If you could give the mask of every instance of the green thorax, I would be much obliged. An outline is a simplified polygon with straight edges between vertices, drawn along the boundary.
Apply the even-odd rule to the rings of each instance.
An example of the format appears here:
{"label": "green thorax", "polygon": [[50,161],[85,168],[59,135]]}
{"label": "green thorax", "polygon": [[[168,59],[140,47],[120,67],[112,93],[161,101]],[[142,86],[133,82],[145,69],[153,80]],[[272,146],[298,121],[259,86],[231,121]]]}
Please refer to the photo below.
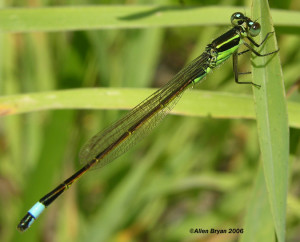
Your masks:
{"label": "green thorax", "polygon": [[234,27],[216,39],[211,42],[211,44],[207,45],[206,49],[206,53],[208,53],[207,65],[206,66],[205,72],[204,72],[198,77],[194,80],[194,83],[196,83],[203,79],[212,69],[218,66],[229,58],[233,53],[237,51],[239,47],[242,43],[242,38],[241,31],[243,30],[238,27]]}

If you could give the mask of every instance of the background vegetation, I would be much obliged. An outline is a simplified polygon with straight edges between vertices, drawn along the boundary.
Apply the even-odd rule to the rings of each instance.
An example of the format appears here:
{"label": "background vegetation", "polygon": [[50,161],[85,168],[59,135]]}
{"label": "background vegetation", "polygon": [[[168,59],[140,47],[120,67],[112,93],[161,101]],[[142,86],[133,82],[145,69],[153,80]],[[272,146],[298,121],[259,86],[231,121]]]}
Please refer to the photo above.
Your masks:
{"label": "background vegetation", "polygon": [[[114,162],[100,170],[90,172],[45,211],[27,232],[21,234],[16,229],[17,223],[37,200],[82,166],[78,161],[79,148],[94,134],[106,127],[125,113],[120,110],[131,108],[164,84],[189,61],[203,52],[206,44],[230,28],[230,15],[237,10],[251,16],[250,1],[215,0],[211,1],[140,0],[124,1],[36,1],[4,1],[0,12],[1,46],[0,112],[3,116],[0,122],[0,241],[215,241],[275,241],[274,224],[267,194],[270,190],[265,188],[258,134],[252,95],[252,86],[234,84],[231,60],[216,69],[204,82],[185,93],[175,110],[176,115],[170,115],[147,138]],[[288,92],[288,105],[290,130],[289,167],[289,181],[285,239],[289,241],[300,241],[300,219],[299,183],[300,177],[299,154],[300,128],[298,87],[300,58],[299,45],[300,24],[299,17],[300,3],[296,0],[275,0],[270,2],[280,54],[285,88]],[[243,228],[244,234],[190,234],[190,228],[215,229]],[[27,7],[65,6],[60,9],[39,9],[25,16],[21,11]],[[239,65],[241,72],[250,70],[250,54],[241,57]],[[143,16],[154,16],[162,14],[159,24],[153,18],[143,22]],[[62,13],[69,17],[63,20],[56,18]],[[116,6],[113,12],[104,6]],[[121,11],[125,11],[122,19],[117,19]],[[26,21],[19,21],[18,16],[23,16]],[[252,75],[241,78],[249,81]]]}

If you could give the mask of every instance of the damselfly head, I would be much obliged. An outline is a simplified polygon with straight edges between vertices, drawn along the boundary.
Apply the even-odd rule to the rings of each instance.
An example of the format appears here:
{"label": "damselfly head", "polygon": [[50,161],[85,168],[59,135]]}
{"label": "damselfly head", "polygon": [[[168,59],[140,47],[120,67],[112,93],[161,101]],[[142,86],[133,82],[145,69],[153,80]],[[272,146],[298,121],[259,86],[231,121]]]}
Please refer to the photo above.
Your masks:
{"label": "damselfly head", "polygon": [[260,33],[261,29],[259,22],[253,21],[242,13],[240,12],[235,12],[231,17],[231,22],[233,26],[241,26],[243,30],[244,33],[249,33],[250,36],[254,37],[258,35]]}

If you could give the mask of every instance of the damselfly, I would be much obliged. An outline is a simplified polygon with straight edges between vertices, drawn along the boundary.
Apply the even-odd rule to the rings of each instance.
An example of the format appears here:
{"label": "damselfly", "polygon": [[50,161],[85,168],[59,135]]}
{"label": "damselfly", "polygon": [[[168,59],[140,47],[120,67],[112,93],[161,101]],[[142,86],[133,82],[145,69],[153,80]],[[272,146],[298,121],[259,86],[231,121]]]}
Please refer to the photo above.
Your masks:
{"label": "damselfly", "polygon": [[[244,74],[237,71],[238,56],[249,51],[253,52],[256,56],[267,56],[275,53],[279,50],[264,54],[260,54],[247,43],[245,39],[249,40],[254,46],[259,47],[264,43],[272,32],[268,33],[260,44],[257,43],[251,38],[257,36],[260,32],[261,28],[259,23],[252,20],[238,11],[231,16],[232,29],[223,34],[208,44],[204,52],[185,67],[178,73],[164,86],[127,113],[124,117],[93,137],[83,146],[79,155],[81,160],[87,164],[42,198],[31,208],[20,222],[17,228],[21,231],[28,229],[31,225],[42,212],[48,206],[77,180],[82,175],[87,171],[93,167],[102,167],[111,162],[126,151],[152,130],[175,105],[184,91],[193,85],[200,82],[212,69],[218,66],[231,56],[233,57],[233,66],[235,82],[241,84],[251,84],[258,88],[261,86],[252,82],[240,82],[238,79],[239,74]],[[247,49],[238,54],[238,49],[243,44]]]}

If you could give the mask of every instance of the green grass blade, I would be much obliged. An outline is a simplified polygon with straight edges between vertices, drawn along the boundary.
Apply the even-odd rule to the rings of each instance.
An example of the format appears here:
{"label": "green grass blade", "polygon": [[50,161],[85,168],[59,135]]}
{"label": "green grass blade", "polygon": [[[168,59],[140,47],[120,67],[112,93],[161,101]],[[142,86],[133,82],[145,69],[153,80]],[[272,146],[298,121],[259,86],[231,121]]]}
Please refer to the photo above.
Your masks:
{"label": "green grass blade", "polygon": [[[119,88],[82,88],[69,90],[22,94],[16,95],[4,96],[0,97],[0,115],[8,115],[33,112],[37,111],[55,109],[91,109],[128,110],[132,108],[148,96],[152,94],[156,89],[134,88],[135,89]],[[209,116],[216,118],[234,118],[255,119],[255,114],[252,97],[248,95],[244,95],[229,93],[195,90],[188,91],[183,95],[182,99],[175,107],[171,113],[186,116],[202,117]],[[290,121],[290,126],[298,128],[300,127],[300,103],[289,101],[288,106]]]}
{"label": "green grass blade", "polygon": [[[0,115],[18,114],[51,109],[104,109],[129,110],[156,91],[156,89],[151,89],[135,88],[131,89],[123,88],[83,88],[79,89],[22,94],[0,97]],[[175,108],[173,112],[177,114],[191,116],[205,116],[209,115],[215,117],[221,117],[225,118],[231,117],[254,118],[254,109],[251,96],[226,93],[219,93],[207,91],[200,91],[188,91],[183,95],[182,99]]]}
{"label": "green grass blade", "polygon": [[[288,181],[289,142],[289,134],[287,112],[282,72],[280,63],[279,54],[265,57],[253,57],[253,81],[261,85],[260,89],[254,88],[254,94],[256,105],[257,122],[259,139],[263,163],[264,172],[271,208],[275,229],[277,235],[278,241],[284,241],[285,237],[286,204]],[[262,31],[259,42],[261,41],[267,33],[273,31],[269,9],[267,1],[256,0],[253,5],[253,18],[260,20]],[[268,40],[260,53],[267,53],[277,49],[277,45],[274,34]]]}
{"label": "green grass blade", "polygon": [[270,242],[275,241],[274,230],[272,219],[272,215],[270,209],[264,176],[263,171],[260,165],[256,179],[253,191],[250,198],[246,216],[245,220],[244,233],[241,237],[241,242],[259,241]]}
{"label": "green grass blade", "polygon": [[[144,6],[132,5],[130,6],[104,6],[66,7],[22,8],[13,8],[1,9],[0,14],[0,30],[4,31],[15,32],[50,31],[80,30],[101,29],[128,28],[140,28],[155,27],[205,25],[228,25],[228,16],[237,11],[245,12],[245,7],[235,7],[216,6],[204,7],[190,7],[168,6]],[[292,26],[298,28],[300,27],[300,13],[295,11],[273,10],[276,17],[276,25],[285,26]]]}

